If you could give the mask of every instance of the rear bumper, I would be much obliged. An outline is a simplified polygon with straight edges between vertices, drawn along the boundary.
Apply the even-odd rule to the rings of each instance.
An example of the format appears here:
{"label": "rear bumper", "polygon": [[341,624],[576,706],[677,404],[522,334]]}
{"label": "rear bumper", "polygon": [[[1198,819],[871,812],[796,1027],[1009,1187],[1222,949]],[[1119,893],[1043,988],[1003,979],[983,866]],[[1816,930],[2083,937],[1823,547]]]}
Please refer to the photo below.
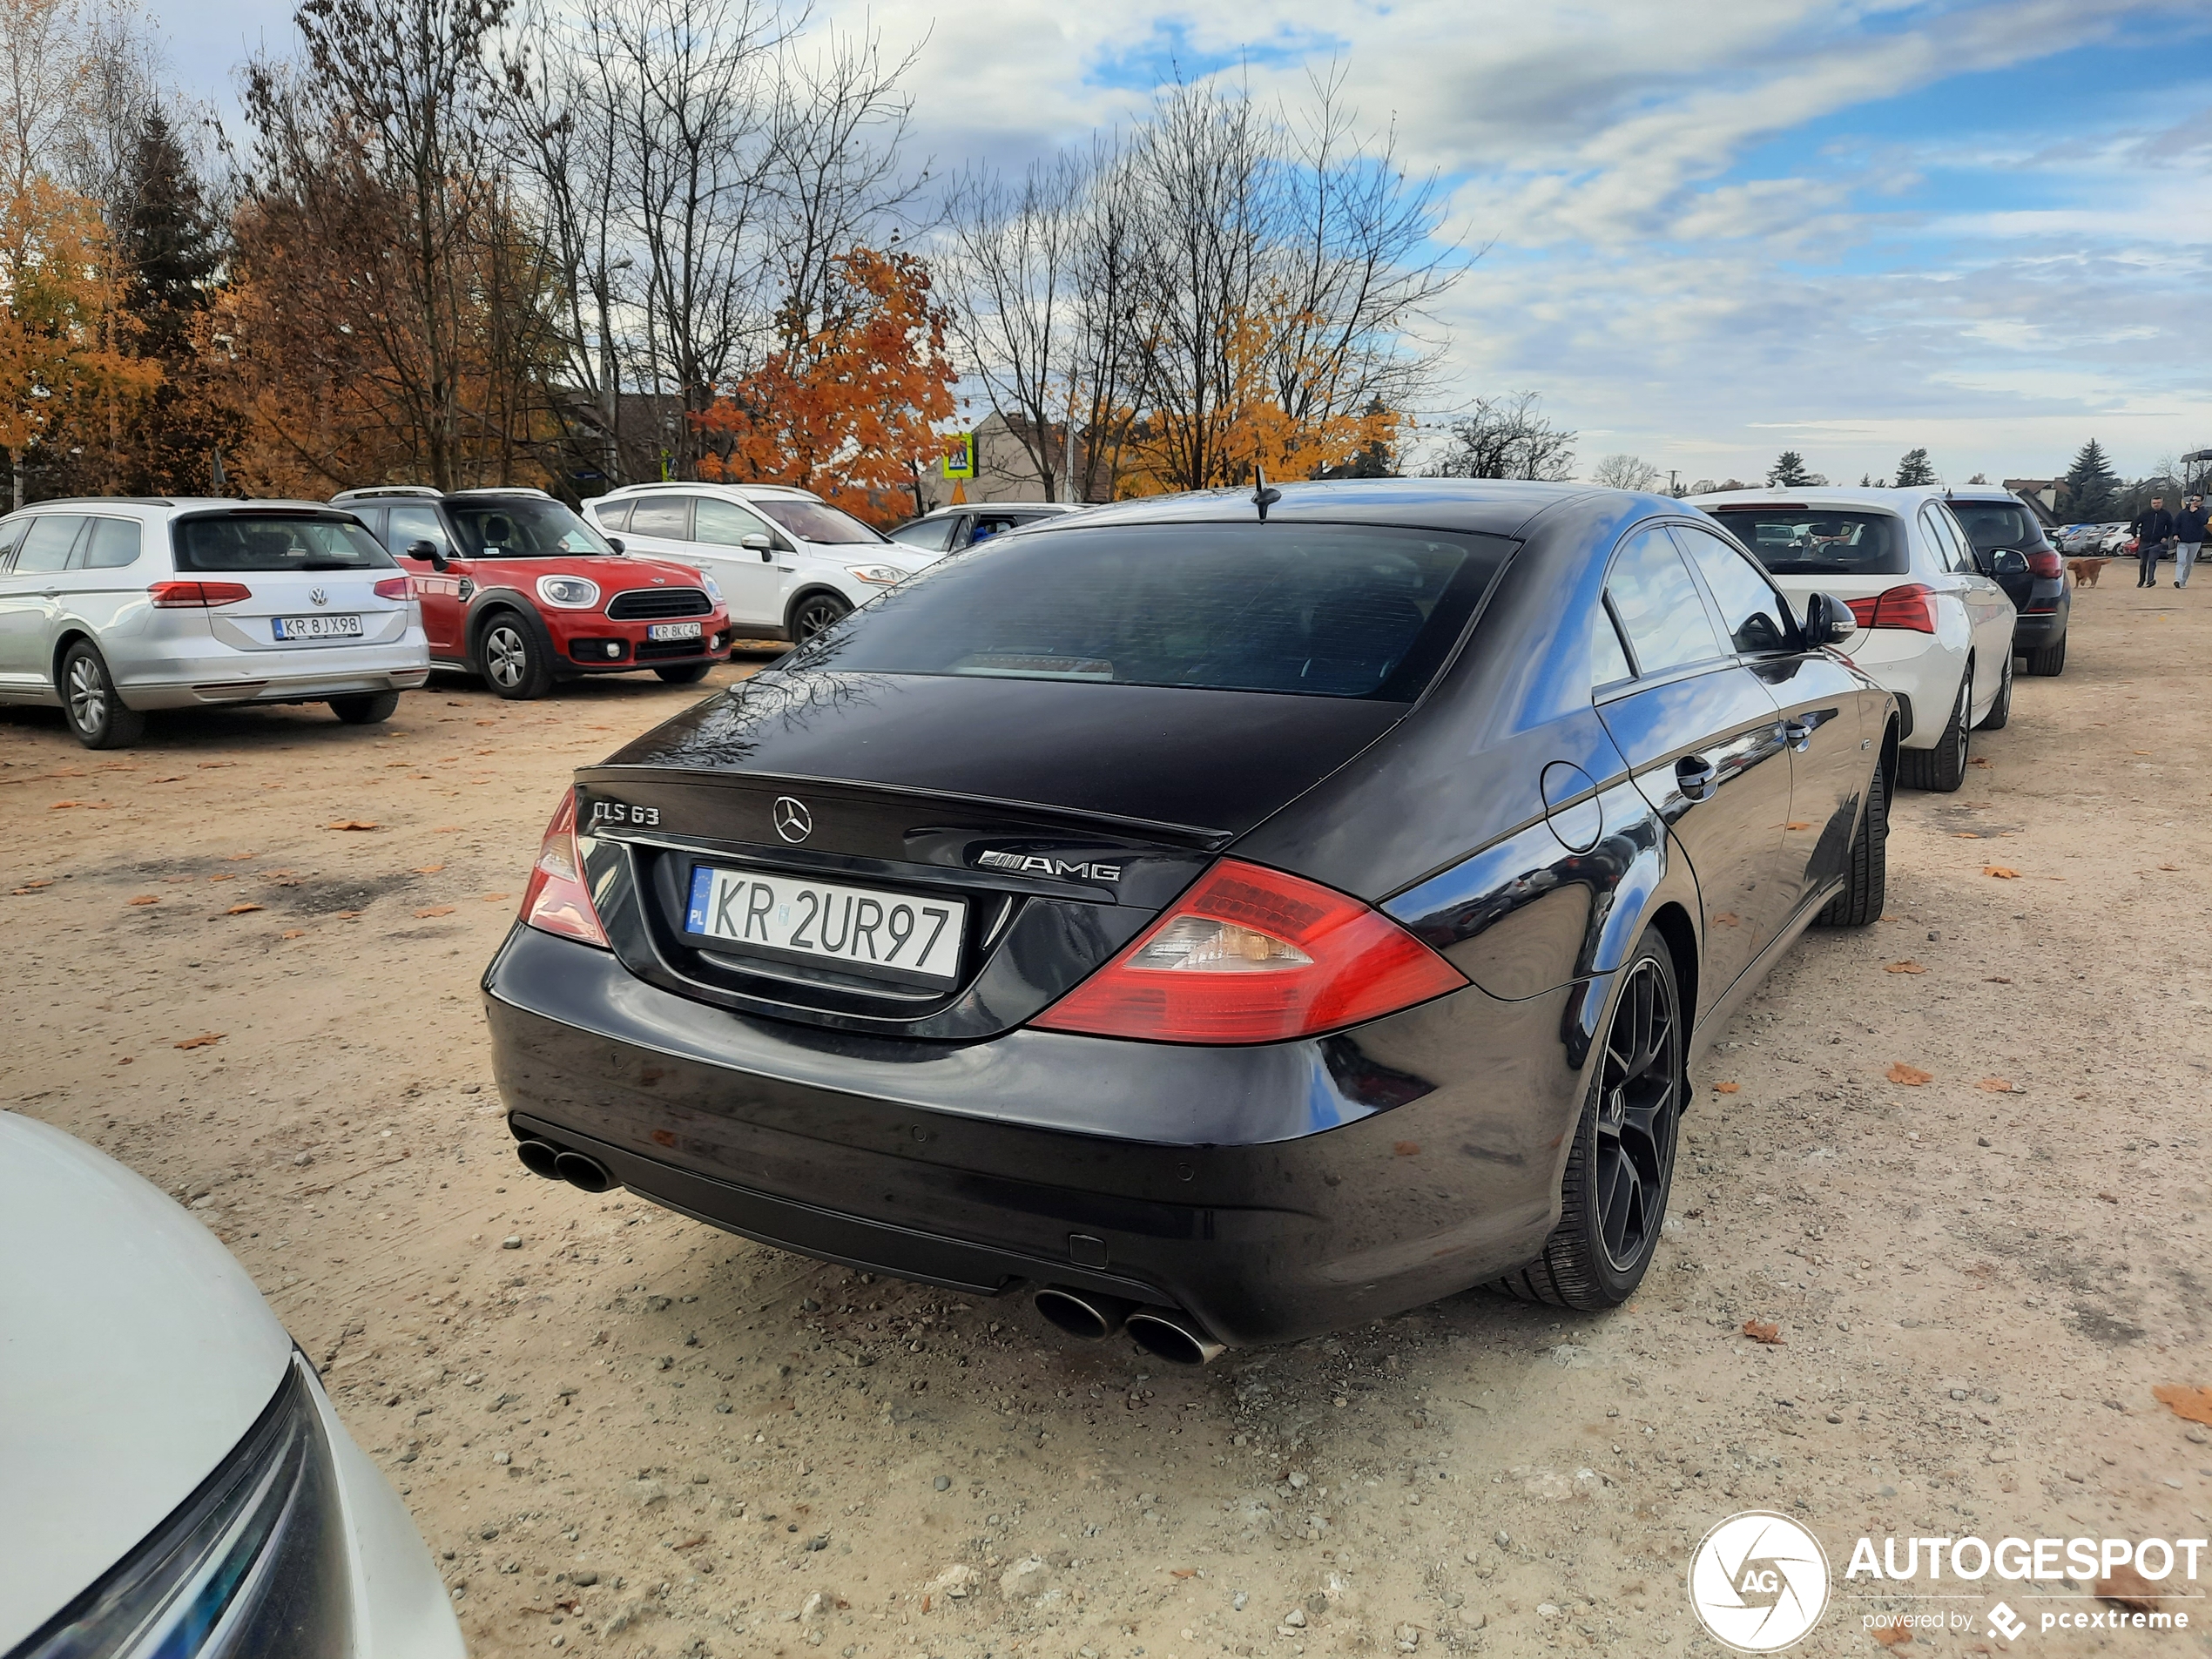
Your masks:
{"label": "rear bumper", "polygon": [[2016,617],[2013,644],[2016,653],[2048,647],[2065,636],[2070,612],[2070,598],[2061,597],[2054,609],[2045,611],[2021,610]]}
{"label": "rear bumper", "polygon": [[315,701],[332,697],[419,688],[427,682],[430,667],[427,644],[418,631],[409,636],[387,644],[316,647],[277,652],[215,651],[201,657],[172,658],[127,676],[118,670],[118,690],[127,705],[138,711],[248,703]]}
{"label": "rear bumper", "polygon": [[1931,747],[1939,740],[1964,673],[1967,657],[1963,647],[1953,649],[1937,637],[1904,630],[1862,630],[1844,648],[1853,663],[1898,698],[1903,717],[1900,743],[1905,747]]}
{"label": "rear bumper", "polygon": [[636,981],[610,954],[516,927],[484,981],[496,1075],[516,1132],[597,1157],[633,1192],[713,1224],[799,1253],[990,1296],[1054,1283],[1182,1307],[1226,1344],[1291,1339],[1397,1312],[1494,1278],[1531,1259],[1555,1221],[1560,1167],[1582,1090],[1560,1043],[1589,986],[1504,1003],[1472,988],[1334,1039],[1224,1050],[1110,1041],[1024,1029],[974,1045],[870,1038],[732,1015]]}

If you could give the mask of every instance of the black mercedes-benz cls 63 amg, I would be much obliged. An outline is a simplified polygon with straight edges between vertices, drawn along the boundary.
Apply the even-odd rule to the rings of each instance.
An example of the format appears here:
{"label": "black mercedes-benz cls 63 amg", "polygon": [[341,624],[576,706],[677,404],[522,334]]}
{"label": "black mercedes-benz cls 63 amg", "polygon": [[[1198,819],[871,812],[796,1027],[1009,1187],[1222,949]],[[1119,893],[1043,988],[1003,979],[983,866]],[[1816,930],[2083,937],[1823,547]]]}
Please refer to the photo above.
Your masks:
{"label": "black mercedes-benz cls 63 amg", "polygon": [[1854,625],[1841,601],[1815,594],[1801,617],[1715,522],[1669,498],[1568,485],[1405,480],[1228,491],[1094,508],[948,557],[774,664],[580,772],[549,827],[516,925],[483,979],[499,1081],[525,1164],[596,1191],[614,1184],[724,1229],[817,1258],[988,1296],[1029,1291],[1055,1325],[1184,1360],[1342,1326],[1485,1283],[1575,1309],[1616,1305],[1640,1282],[1662,1231],[1692,1057],[1809,922],[1863,924],[1878,914],[1898,718],[1892,698],[1830,647]]}

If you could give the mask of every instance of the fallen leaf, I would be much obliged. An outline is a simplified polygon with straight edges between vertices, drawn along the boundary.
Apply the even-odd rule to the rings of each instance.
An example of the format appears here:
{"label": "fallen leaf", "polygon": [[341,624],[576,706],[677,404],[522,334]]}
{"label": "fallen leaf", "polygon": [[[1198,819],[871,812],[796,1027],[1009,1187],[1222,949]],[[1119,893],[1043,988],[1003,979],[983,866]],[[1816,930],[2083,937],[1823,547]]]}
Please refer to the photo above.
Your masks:
{"label": "fallen leaf", "polygon": [[172,1046],[181,1050],[187,1050],[212,1045],[222,1040],[226,1034],[218,1033],[207,1033],[200,1035],[177,1042]]}
{"label": "fallen leaf", "polygon": [[1169,1569],[1170,1576],[1179,1579],[1188,1579],[1196,1575],[1197,1568],[1186,1568],[1184,1569]]}
{"label": "fallen leaf", "polygon": [[423,867],[415,867],[416,873],[428,874],[435,873],[442,871],[445,867],[442,862]]}
{"label": "fallen leaf", "polygon": [[2018,879],[2020,873],[2016,869],[2000,866],[1993,865],[1984,867],[1983,873],[1986,876],[1997,879]]}
{"label": "fallen leaf", "polygon": [[1740,1084],[1735,1082],[1716,1082],[1713,1086],[1714,1092],[1718,1094],[1731,1095],[1740,1092]]}
{"label": "fallen leaf", "polygon": [[432,833],[459,833],[461,826],[442,826],[434,827]]}
{"label": "fallen leaf", "polygon": [[1897,1648],[1910,1644],[1913,1639],[1911,1629],[1900,1627],[1875,1628],[1871,1633],[1878,1644],[1890,1648]]}
{"label": "fallen leaf", "polygon": [[2158,867],[2161,871],[2170,872],[2177,871],[2180,867],[2171,864],[2161,864]]}
{"label": "fallen leaf", "polygon": [[2179,1385],[2161,1385],[2153,1387],[2153,1396],[2178,1416],[2187,1420],[2212,1426],[2212,1387],[2193,1387]]}
{"label": "fallen leaf", "polygon": [[151,780],[158,784],[163,784],[185,780],[182,774],[158,777]]}
{"label": "fallen leaf", "polygon": [[1912,960],[1906,960],[1885,965],[1885,972],[1892,974],[1922,974],[1928,971],[1924,966]]}
{"label": "fallen leaf", "polygon": [[280,934],[280,938],[289,940],[305,936],[305,930],[294,929],[283,931]]}
{"label": "fallen leaf", "polygon": [[374,820],[344,819],[331,822],[325,826],[330,830],[357,832],[374,831],[380,826]]}
{"label": "fallen leaf", "polygon": [[1993,769],[1993,763],[1986,758],[1979,756],[1974,756],[1971,759],[1969,764],[1973,766],[1986,769]]}
{"label": "fallen leaf", "polygon": [[1803,821],[1791,821],[1784,824],[1785,830],[1797,832],[1807,830],[1813,826],[1810,822]]}
{"label": "fallen leaf", "polygon": [[132,906],[146,906],[159,903],[158,895],[138,895],[129,900],[128,904]]}
{"label": "fallen leaf", "polygon": [[1953,839],[1983,839],[1978,832],[1958,832],[1953,834]]}
{"label": "fallen leaf", "polygon": [[233,766],[238,763],[232,761],[204,761],[198,764],[199,769],[219,769]]}
{"label": "fallen leaf", "polygon": [[52,886],[52,878],[26,880],[17,892],[28,892]]}
{"label": "fallen leaf", "polygon": [[2134,754],[2139,756],[2149,756],[2155,752],[2140,750],[2135,750],[2131,752]]}
{"label": "fallen leaf", "polygon": [[226,855],[226,861],[241,861],[247,860],[256,858],[258,854],[253,852],[246,852],[230,855]]}
{"label": "fallen leaf", "polygon": [[2155,1611],[2161,1595],[2170,1595],[2144,1578],[2134,1567],[2122,1563],[2095,1583],[2093,1593],[2097,1598],[2141,1611]]}
{"label": "fallen leaf", "polygon": [[350,921],[357,918],[364,913],[355,910],[341,910],[334,914],[338,919]]}
{"label": "fallen leaf", "polygon": [[2017,1089],[2010,1081],[1993,1076],[1985,1077],[1978,1081],[1976,1087],[1985,1091],[2004,1093],[2026,1092]]}
{"label": "fallen leaf", "polygon": [[455,906],[440,906],[416,909],[413,914],[419,919],[428,919],[453,914]]}
{"label": "fallen leaf", "polygon": [[233,916],[261,911],[266,907],[260,904],[248,902],[229,907],[226,914]]}
{"label": "fallen leaf", "polygon": [[50,810],[58,810],[83,806],[85,803],[78,799],[65,799],[51,804]]}
{"label": "fallen leaf", "polygon": [[1916,1087],[1924,1085],[1932,1080],[1932,1074],[1901,1062],[1892,1063],[1886,1074],[1889,1080],[1902,1086]]}
{"label": "fallen leaf", "polygon": [[1757,1342],[1767,1345],[1784,1345],[1777,1324],[1748,1320],[1742,1326],[1742,1333]]}
{"label": "fallen leaf", "polygon": [[482,902],[499,902],[509,899],[512,895],[507,892],[488,894],[482,896]]}
{"label": "fallen leaf", "polygon": [[1413,1157],[1419,1155],[1421,1149],[1418,1143],[1408,1141],[1399,1141],[1393,1143],[1394,1157]]}

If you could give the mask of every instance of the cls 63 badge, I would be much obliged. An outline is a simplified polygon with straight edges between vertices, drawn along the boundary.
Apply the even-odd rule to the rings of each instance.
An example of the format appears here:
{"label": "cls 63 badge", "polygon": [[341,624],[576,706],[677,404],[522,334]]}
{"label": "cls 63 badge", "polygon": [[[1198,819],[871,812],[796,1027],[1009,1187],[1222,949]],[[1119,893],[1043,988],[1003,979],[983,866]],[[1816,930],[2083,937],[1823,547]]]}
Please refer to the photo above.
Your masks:
{"label": "cls 63 badge", "polygon": [[603,826],[625,825],[635,826],[653,826],[658,825],[661,814],[658,808],[633,806],[617,801],[597,799],[591,803],[590,825],[595,829]]}

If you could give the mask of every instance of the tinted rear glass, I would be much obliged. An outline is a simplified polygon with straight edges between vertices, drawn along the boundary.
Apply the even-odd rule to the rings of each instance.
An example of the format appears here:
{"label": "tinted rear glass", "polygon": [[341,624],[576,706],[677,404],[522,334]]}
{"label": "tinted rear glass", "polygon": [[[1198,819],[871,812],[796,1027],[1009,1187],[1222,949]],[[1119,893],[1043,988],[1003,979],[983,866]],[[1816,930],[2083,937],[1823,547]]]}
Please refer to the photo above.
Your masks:
{"label": "tinted rear glass", "polygon": [[855,518],[825,503],[792,497],[758,497],[752,505],[791,534],[805,541],[827,545],[879,544],[888,539]]}
{"label": "tinted rear glass", "polygon": [[1410,701],[1430,682],[1512,550],[1507,539],[1477,535],[1335,525],[1150,524],[1006,537],[934,565],[796,654],[792,666],[833,666],[842,671],[1176,686]]}
{"label": "tinted rear glass", "polygon": [[449,500],[445,504],[462,552],[475,557],[557,557],[578,555],[611,555],[612,550],[601,534],[562,502],[529,498],[483,501]]}
{"label": "tinted rear glass", "polygon": [[1977,550],[1985,552],[2003,549],[2040,551],[2045,545],[2040,523],[2026,507],[2000,502],[1952,500],[1948,505]]}
{"label": "tinted rear glass", "polygon": [[1909,568],[1903,523],[1890,514],[1782,507],[1713,508],[1712,514],[1776,576],[1865,576],[1905,574]]}
{"label": "tinted rear glass", "polygon": [[334,571],[371,568],[396,569],[390,556],[363,527],[353,521],[272,516],[228,515],[179,520],[174,528],[175,565],[179,571],[216,572]]}

